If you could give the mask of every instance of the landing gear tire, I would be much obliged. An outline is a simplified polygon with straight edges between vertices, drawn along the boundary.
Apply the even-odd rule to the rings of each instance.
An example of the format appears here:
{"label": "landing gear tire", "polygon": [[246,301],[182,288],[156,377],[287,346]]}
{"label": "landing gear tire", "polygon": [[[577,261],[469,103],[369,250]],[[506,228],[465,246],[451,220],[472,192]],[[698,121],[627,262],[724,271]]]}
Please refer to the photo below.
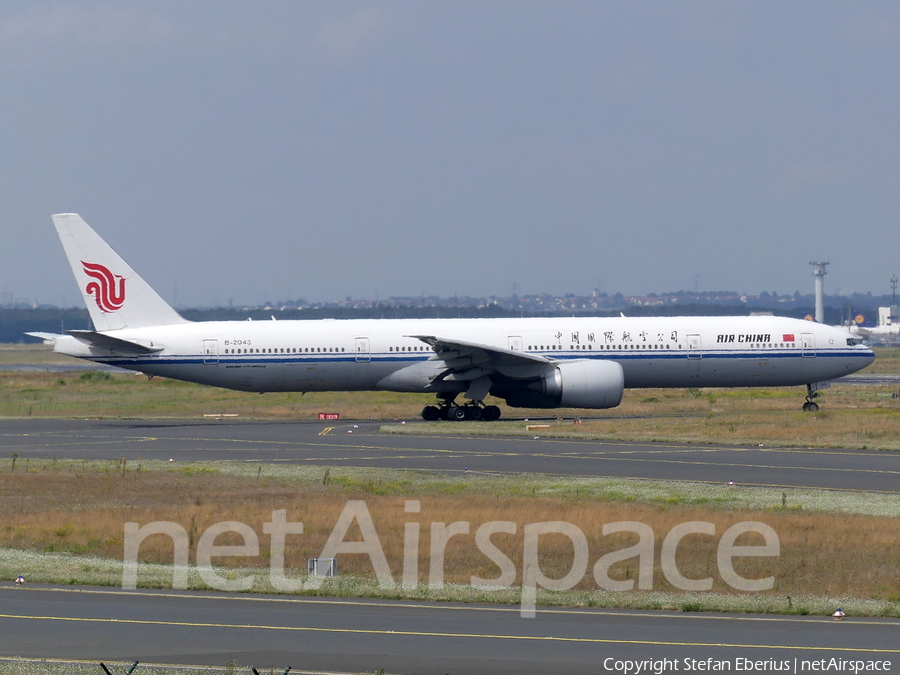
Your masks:
{"label": "landing gear tire", "polygon": [[468,412],[466,408],[462,406],[456,406],[449,409],[448,414],[448,419],[454,421],[464,421],[469,417]]}
{"label": "landing gear tire", "polygon": [[501,418],[501,411],[499,407],[494,405],[485,406],[479,402],[462,405],[455,405],[450,401],[443,399],[441,405],[424,406],[421,413],[423,420],[428,421],[444,420],[449,421],[495,421]]}
{"label": "landing gear tire", "polygon": [[434,406],[427,406],[422,409],[421,415],[424,421],[438,421],[441,417],[441,411],[438,407]]}
{"label": "landing gear tire", "polygon": [[819,406],[815,401],[821,394],[819,390],[829,387],[829,383],[811,383],[807,385],[806,401],[801,408],[805,412],[811,412],[815,413],[819,410]]}
{"label": "landing gear tire", "polygon": [[482,412],[482,416],[485,421],[495,421],[500,419],[501,415],[501,411],[499,407],[493,405],[489,405],[484,408]]}

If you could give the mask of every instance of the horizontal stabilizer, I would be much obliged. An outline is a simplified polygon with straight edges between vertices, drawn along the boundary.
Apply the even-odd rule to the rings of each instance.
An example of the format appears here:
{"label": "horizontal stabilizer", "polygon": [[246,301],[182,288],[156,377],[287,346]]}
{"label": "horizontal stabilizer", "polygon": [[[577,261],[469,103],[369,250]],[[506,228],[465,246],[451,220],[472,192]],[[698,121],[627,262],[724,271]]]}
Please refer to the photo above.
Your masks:
{"label": "horizontal stabilizer", "polygon": [[123,352],[140,354],[155,353],[163,350],[164,346],[151,344],[145,345],[111,336],[100,332],[73,330],[66,333],[80,340],[102,348]]}
{"label": "horizontal stabilizer", "polygon": [[43,340],[45,344],[51,344],[55,342],[59,338],[65,337],[65,335],[61,334],[38,332],[27,332],[24,334],[34,337],[38,338]]}

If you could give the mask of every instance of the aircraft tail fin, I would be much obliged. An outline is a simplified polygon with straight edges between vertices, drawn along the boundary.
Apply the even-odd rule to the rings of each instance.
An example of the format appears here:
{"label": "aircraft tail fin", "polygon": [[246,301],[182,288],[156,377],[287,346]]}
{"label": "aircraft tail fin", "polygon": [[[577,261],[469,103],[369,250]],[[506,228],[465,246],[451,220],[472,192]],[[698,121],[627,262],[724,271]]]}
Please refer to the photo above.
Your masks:
{"label": "aircraft tail fin", "polygon": [[186,323],[184,319],[167,303],[77,214],[54,214],[52,218],[96,330],[100,332],[122,329]]}

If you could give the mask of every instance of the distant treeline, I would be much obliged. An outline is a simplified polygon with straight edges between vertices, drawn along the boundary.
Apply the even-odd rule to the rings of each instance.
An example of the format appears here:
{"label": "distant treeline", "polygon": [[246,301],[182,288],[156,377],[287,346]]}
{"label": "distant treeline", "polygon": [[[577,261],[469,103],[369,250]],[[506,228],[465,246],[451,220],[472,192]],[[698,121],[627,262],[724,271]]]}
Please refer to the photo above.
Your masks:
{"label": "distant treeline", "polygon": [[[475,306],[396,307],[375,305],[369,308],[263,309],[234,309],[230,308],[182,309],[180,314],[190,321],[244,321],[250,319],[256,321],[306,319],[487,318],[533,316],[619,316],[619,311],[565,312],[534,314],[504,309],[497,305]],[[28,309],[0,309],[0,343],[33,343],[40,341],[24,334],[27,332],[61,333],[70,330],[92,330],[88,312],[83,309],[60,309],[50,308]],[[623,310],[627,316],[734,316],[747,315],[754,311],[767,311],[752,307],[683,304],[678,306],[632,307]],[[834,325],[847,320],[840,308],[826,307],[826,323]],[[777,315],[801,318],[814,313],[813,307],[799,307],[783,312],[775,311]],[[873,308],[854,308],[854,314],[862,314],[871,320],[878,314]]]}
{"label": "distant treeline", "polygon": [[24,332],[38,332],[59,333],[68,330],[78,330],[93,329],[87,310],[70,308],[66,309],[41,308],[37,309],[0,309],[0,343],[15,343],[24,342],[28,343],[41,342],[36,338],[26,336]]}

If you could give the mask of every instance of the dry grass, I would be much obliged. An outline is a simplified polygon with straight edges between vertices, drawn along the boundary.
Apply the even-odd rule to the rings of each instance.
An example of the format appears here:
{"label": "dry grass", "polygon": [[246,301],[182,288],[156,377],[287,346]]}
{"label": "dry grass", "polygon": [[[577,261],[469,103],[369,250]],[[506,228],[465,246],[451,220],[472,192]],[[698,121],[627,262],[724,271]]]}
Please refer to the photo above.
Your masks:
{"label": "dry grass", "polygon": [[432,396],[386,392],[345,392],[301,394],[297,393],[272,393],[263,395],[234,391],[162,378],[148,379],[142,375],[87,371],[80,373],[0,372],[0,417],[50,417],[197,418],[207,414],[236,414],[244,418],[292,419],[315,419],[319,412],[339,412],[343,418],[360,419],[403,419],[417,416],[422,407],[433,400]]}
{"label": "dry grass", "polygon": [[876,355],[876,361],[865,370],[865,374],[895,374],[900,373],[900,348],[896,347],[874,347],[873,350]]}
{"label": "dry grass", "polygon": [[[99,665],[100,661],[77,661],[58,659],[33,659],[0,657],[0,675],[96,675],[101,672]],[[139,675],[214,675],[220,673],[227,675],[234,675],[238,672],[250,672],[249,667],[238,670],[235,665],[227,666],[179,666],[141,663],[135,672]],[[133,662],[106,660],[105,664],[112,673],[126,673]],[[283,669],[265,669],[259,671],[261,675],[282,675]]]}
{"label": "dry grass", "polygon": [[17,364],[42,365],[71,365],[79,362],[75,359],[54,353],[51,346],[42,344],[18,344],[0,343],[0,365]]}
{"label": "dry grass", "polygon": [[543,436],[592,438],[609,440],[741,445],[763,443],[770,446],[799,447],[841,447],[867,449],[900,450],[900,400],[892,398],[893,390],[887,387],[852,385],[835,385],[819,399],[822,408],[815,414],[801,412],[798,405],[804,397],[795,390],[713,389],[695,390],[637,390],[626,393],[626,399],[621,406],[600,415],[580,416],[574,419],[562,417],[548,421],[550,428],[530,432],[522,421],[504,421],[488,424],[439,423],[410,426],[386,425],[382,430],[395,433],[523,435],[531,437],[535,432]]}
{"label": "dry grass", "polygon": [[[586,425],[573,432],[617,438],[684,440],[688,437],[698,441],[734,443],[783,439],[790,442],[824,444],[831,435],[835,442],[850,447],[882,447],[900,435],[900,425],[897,421],[900,401],[892,399],[894,388],[839,385],[825,391],[819,415],[801,415],[799,409],[806,391],[801,387],[771,389],[629,389],[620,407],[608,411],[503,409],[506,417],[582,417]],[[263,396],[158,378],[150,380],[139,374],[20,372],[0,372],[0,417],[197,417],[212,413],[227,413],[254,418],[314,419],[319,412],[339,412],[345,419],[417,419],[422,407],[435,401],[433,396],[387,392],[269,393]],[[54,353],[45,345],[0,345],[0,364],[23,363],[51,364],[80,362]],[[900,349],[879,349],[878,358],[866,373],[900,373]],[[494,425],[479,425],[484,432]]]}
{"label": "dry grass", "polygon": [[[124,522],[145,523],[162,520],[176,522],[190,533],[192,557],[201,532],[214,523],[230,519],[249,524],[261,538],[261,556],[217,561],[232,566],[266,569],[268,541],[261,528],[275,509],[287,509],[288,520],[304,522],[304,535],[288,537],[287,566],[303,570],[307,558],[318,556],[348,499],[365,499],[395,579],[401,576],[404,524],[410,522],[422,523],[419,565],[421,583],[428,583],[431,522],[469,521],[472,534],[453,537],[446,549],[445,581],[468,585],[471,576],[496,577],[500,572],[474,545],[474,530],[483,523],[500,519],[517,523],[516,535],[497,534],[491,540],[522,569],[522,527],[529,523],[560,520],[578,525],[589,539],[591,566],[601,555],[634,544],[633,534],[602,535],[602,524],[631,519],[651,525],[657,537],[654,591],[678,593],[664,579],[658,562],[661,541],[674,525],[692,520],[713,522],[719,535],[736,521],[759,520],[774,528],[782,544],[779,558],[742,558],[735,563],[737,571],[750,579],[774,575],[777,583],[771,594],[798,596],[827,595],[900,602],[900,518],[798,511],[792,503],[767,509],[730,511],[714,506],[686,506],[670,498],[651,503],[578,496],[509,496],[482,489],[462,490],[440,482],[440,491],[422,486],[397,493],[390,483],[370,483],[338,474],[328,479],[255,478],[189,467],[150,471],[112,465],[51,462],[0,474],[0,507],[7,516],[0,532],[0,546],[43,552],[64,552],[122,561]],[[678,567],[687,578],[714,577],[713,593],[729,594],[730,588],[720,580],[716,568],[717,537],[690,535],[679,549]],[[571,545],[564,537],[551,535],[541,539],[541,568],[549,576],[564,576],[571,563]],[[141,561],[163,563],[172,561],[172,542],[164,536],[152,536],[141,547]],[[368,555],[343,555],[341,561],[342,572],[364,578],[373,576]],[[635,578],[635,559],[614,565],[612,578]],[[420,499],[422,512],[413,516],[404,512],[405,499]],[[598,590],[589,570],[578,590]],[[243,543],[226,534],[216,544]],[[359,536],[354,525],[347,539]]]}
{"label": "dry grass", "polygon": [[[895,388],[884,386],[835,385],[820,398],[822,408],[818,414],[804,414],[798,409],[804,395],[802,388],[772,389],[656,389],[628,390],[621,406],[610,411],[543,411],[504,409],[504,416],[562,419],[554,424],[545,434],[623,440],[737,444],[758,443],[797,446],[833,446],[900,450],[900,399],[894,399]],[[95,373],[0,372],[0,416],[186,418],[226,412],[249,418],[290,419],[314,419],[319,412],[339,412],[344,419],[415,420],[421,407],[434,401],[432,396],[386,392],[350,392],[266,394],[262,396],[158,378],[148,381],[143,375]],[[527,433],[520,421],[485,424],[436,424],[390,429],[404,432],[515,434]],[[900,366],[900,350],[892,349],[887,357],[875,363],[884,373]],[[571,422],[576,415],[582,423],[576,426]],[[17,354],[24,360],[30,352]]]}
{"label": "dry grass", "polygon": [[[422,406],[434,402],[434,396],[385,392],[350,392],[266,394],[262,396],[158,378],[150,380],[140,374],[21,372],[0,372],[0,416],[34,416],[81,417],[94,415],[131,417],[200,416],[206,413],[226,412],[249,417],[307,419],[322,411],[335,411],[350,419],[417,419]],[[604,422],[634,415],[728,415],[744,411],[747,415],[797,412],[805,394],[802,386],[769,390],[749,389],[640,389],[627,391],[622,405],[610,411],[504,409],[504,415],[515,417],[592,417]],[[858,387],[844,385],[827,390],[823,399],[827,412],[845,410],[879,410],[893,412],[900,410],[900,402],[890,399],[895,390],[889,387]],[[0,345],[0,364],[33,364],[44,365],[85,363],[79,360],[54,354],[48,345]],[[878,348],[876,362],[865,371],[872,374],[900,373],[900,348]],[[725,425],[739,424],[743,420],[731,419]]]}
{"label": "dry grass", "polygon": [[[44,581],[115,584],[120,578],[124,522],[172,520],[191,533],[192,548],[208,525],[225,520],[244,521],[258,533],[264,555],[227,562],[263,572],[268,563],[262,525],[275,509],[286,509],[290,520],[303,520],[307,533],[288,539],[288,565],[305,570],[305,558],[318,555],[347,499],[365,498],[396,579],[400,578],[404,523],[421,522],[420,581],[427,581],[430,523],[470,521],[472,533],[483,521],[508,520],[518,524],[517,535],[495,535],[493,541],[521,568],[523,525],[556,519],[577,524],[589,538],[591,566],[602,554],[631,544],[626,535],[602,536],[602,523],[633,519],[652,526],[657,537],[654,593],[598,593],[589,571],[579,590],[538,602],[655,608],[673,605],[724,611],[825,611],[831,595],[855,603],[856,612],[897,615],[900,598],[900,505],[894,496],[793,491],[790,495],[770,491],[603,479],[459,478],[369,469],[331,469],[331,481],[323,481],[324,468],[233,464],[161,466],[150,461],[139,467],[96,462],[33,462],[20,460],[15,472],[0,467],[0,507],[6,515],[1,530],[0,573],[11,575],[27,561]],[[554,420],[545,435],[574,435],[621,440],[668,440],[681,442],[864,447],[900,450],[900,402],[891,398],[892,388],[840,385],[827,391],[818,415],[798,413],[803,390],[630,390],[621,407],[583,418],[581,424]],[[343,418],[410,419],[433,397],[390,393],[269,394],[261,396],[142,376],[0,372],[0,416],[45,416],[198,417],[209,412],[261,418],[314,418],[319,411],[340,412]],[[669,593],[657,560],[661,541],[672,525],[694,519],[714,522],[718,534],[735,521],[761,520],[774,528],[782,543],[781,557],[740,559],[735,567],[748,577],[775,575],[776,589],[754,597],[731,594],[714,570],[716,537],[690,536],[679,550],[679,567],[687,577],[714,577],[714,593],[700,594]],[[516,602],[516,592],[476,591],[467,585],[472,574],[490,578],[499,572],[474,546],[472,535],[455,537],[447,547],[445,580],[457,583],[438,596],[423,587],[404,595],[426,599]],[[343,576],[323,587],[323,593],[385,597],[373,582],[368,557],[343,556]],[[172,582],[167,567],[149,564],[171,562],[171,544],[159,536],[147,539],[140,552],[155,576],[140,578],[153,586]],[[444,433],[525,433],[522,421],[511,423],[396,426],[399,430]],[[542,571],[561,577],[571,563],[571,547],[564,538],[542,538]],[[54,363],[59,358],[42,347],[0,349],[0,362]],[[882,350],[870,372],[900,373],[900,349]],[[614,565],[613,578],[634,577],[633,560]],[[420,499],[423,511],[415,516],[403,512],[405,499]],[[546,411],[506,410],[504,414],[546,416]]]}

